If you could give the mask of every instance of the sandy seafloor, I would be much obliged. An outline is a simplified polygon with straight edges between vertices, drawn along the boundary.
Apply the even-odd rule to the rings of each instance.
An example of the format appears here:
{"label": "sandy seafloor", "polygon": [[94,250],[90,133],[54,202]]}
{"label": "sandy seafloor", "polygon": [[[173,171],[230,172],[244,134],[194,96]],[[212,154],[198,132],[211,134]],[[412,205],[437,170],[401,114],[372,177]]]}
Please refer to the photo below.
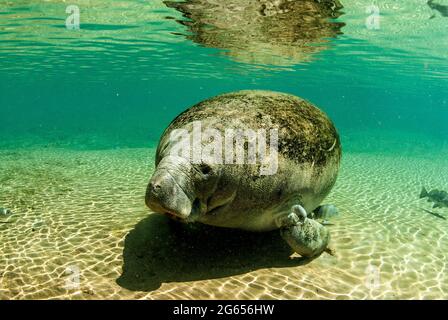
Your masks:
{"label": "sandy seafloor", "polygon": [[[162,216],[151,214],[144,204],[145,187],[153,169],[154,149],[126,149],[91,151],[79,151],[52,147],[0,150],[0,206],[11,208],[15,214],[1,220],[0,229],[0,299],[259,299],[347,299],[351,298],[410,299],[448,298],[448,219],[448,208],[432,209],[431,204],[418,198],[421,187],[442,188],[448,186],[448,158],[429,153],[419,157],[362,153],[345,153],[339,178],[332,192],[325,202],[337,205],[341,214],[331,221],[332,246],[337,250],[336,258],[326,254],[311,262],[295,257],[277,232],[258,234],[206,227],[188,227],[174,224]],[[79,287],[72,287],[75,271],[79,270]],[[436,216],[423,209],[441,215]]]}

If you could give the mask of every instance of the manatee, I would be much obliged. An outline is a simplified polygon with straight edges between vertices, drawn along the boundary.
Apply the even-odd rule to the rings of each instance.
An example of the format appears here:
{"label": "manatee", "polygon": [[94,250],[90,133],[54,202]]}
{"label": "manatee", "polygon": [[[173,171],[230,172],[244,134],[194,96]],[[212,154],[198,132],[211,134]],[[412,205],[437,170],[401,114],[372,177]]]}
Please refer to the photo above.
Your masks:
{"label": "manatee", "polygon": [[[342,151],[339,136],[335,127],[326,114],[309,102],[293,95],[284,93],[254,90],[227,93],[202,101],[177,116],[164,131],[157,147],[154,172],[148,184],[145,200],[147,205],[153,212],[165,214],[174,219],[187,223],[201,223],[218,227],[235,228],[258,232],[264,232],[279,229],[283,237],[293,250],[304,257],[316,257],[328,249],[330,238],[329,231],[306,214],[317,210],[334,185],[337,178]],[[244,161],[238,161],[236,150],[244,150]],[[252,157],[254,150],[258,150],[257,157]],[[298,214],[305,215],[299,219]]]}

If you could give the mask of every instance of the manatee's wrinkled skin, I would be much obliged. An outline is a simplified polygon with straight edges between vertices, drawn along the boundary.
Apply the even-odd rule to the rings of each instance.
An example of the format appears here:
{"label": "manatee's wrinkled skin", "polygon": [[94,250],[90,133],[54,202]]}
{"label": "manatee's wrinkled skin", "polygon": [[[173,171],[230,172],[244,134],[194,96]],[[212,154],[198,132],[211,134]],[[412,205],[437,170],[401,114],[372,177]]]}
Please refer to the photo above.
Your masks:
{"label": "manatee's wrinkled skin", "polygon": [[167,6],[174,8],[183,14],[186,19],[178,21],[188,27],[190,33],[187,37],[197,43],[209,47],[224,49],[223,53],[230,56],[236,60],[248,63],[260,63],[274,65],[287,65],[309,60],[311,54],[321,51],[329,43],[327,39],[342,34],[343,23],[331,21],[341,15],[342,4],[337,0],[324,0],[320,1],[312,0],[227,0],[223,1],[211,0],[189,0],[181,2],[173,1],[165,1]]}
{"label": "manatee's wrinkled skin", "polygon": [[[187,110],[174,119],[161,137],[156,156],[156,169],[147,188],[146,203],[153,211],[166,214],[178,220],[186,222],[199,222],[210,225],[256,231],[267,231],[280,228],[282,219],[290,214],[292,206],[301,205],[307,213],[315,210],[330,191],[336,180],[341,156],[341,148],[338,134],[333,124],[324,113],[305,100],[288,94],[266,91],[239,91],[218,96],[201,102]],[[274,175],[260,175],[261,164],[215,164],[206,157],[198,164],[192,163],[191,159],[180,156],[174,156],[172,151],[177,147],[179,142],[170,138],[174,129],[185,129],[192,133],[194,123],[201,122],[203,128],[209,127],[224,133],[226,129],[278,129],[278,168]],[[328,233],[311,220],[305,224],[316,228],[322,243],[326,244]],[[206,139],[202,139],[202,148],[210,142]],[[305,244],[314,255],[316,249]],[[310,234],[305,227],[302,231]],[[308,254],[305,249],[301,253]]]}

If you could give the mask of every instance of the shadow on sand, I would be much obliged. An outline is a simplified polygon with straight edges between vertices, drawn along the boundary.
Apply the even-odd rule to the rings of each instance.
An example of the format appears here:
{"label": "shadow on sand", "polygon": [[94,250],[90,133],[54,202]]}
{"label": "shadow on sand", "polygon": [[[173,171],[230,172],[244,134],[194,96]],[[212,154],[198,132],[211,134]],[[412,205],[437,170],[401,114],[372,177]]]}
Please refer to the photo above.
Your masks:
{"label": "shadow on sand", "polygon": [[310,259],[298,258],[290,258],[292,251],[277,231],[262,233],[253,233],[230,229],[211,227],[199,224],[188,225],[175,222],[163,216],[154,214],[140,221],[130,233],[126,236],[123,255],[123,273],[117,280],[117,284],[129,290],[136,291],[152,291],[158,289],[162,283],[191,281],[218,278],[245,273],[262,268],[299,266],[308,263]]}
{"label": "shadow on sand", "polygon": [[421,209],[424,211],[440,219],[446,220],[447,219],[443,216],[435,212],[430,211],[425,209]]}

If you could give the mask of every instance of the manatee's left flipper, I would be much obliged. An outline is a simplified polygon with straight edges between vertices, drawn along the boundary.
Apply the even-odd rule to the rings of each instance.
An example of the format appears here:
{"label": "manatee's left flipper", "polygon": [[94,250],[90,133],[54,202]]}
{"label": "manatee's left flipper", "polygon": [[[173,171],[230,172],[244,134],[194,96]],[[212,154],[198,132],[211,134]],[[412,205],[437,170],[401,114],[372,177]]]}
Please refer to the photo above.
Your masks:
{"label": "manatee's left flipper", "polygon": [[310,258],[318,256],[327,249],[328,244],[330,240],[330,235],[328,229],[316,221],[308,218],[305,209],[300,206],[293,206],[291,213],[281,221],[280,231],[283,238],[291,247],[296,252],[302,256]]}
{"label": "manatee's left flipper", "polygon": [[339,211],[338,211],[337,207],[331,204],[325,204],[327,205],[322,205],[316,208],[312,213],[311,217],[314,219],[322,219],[326,220],[336,216],[339,215]]}

